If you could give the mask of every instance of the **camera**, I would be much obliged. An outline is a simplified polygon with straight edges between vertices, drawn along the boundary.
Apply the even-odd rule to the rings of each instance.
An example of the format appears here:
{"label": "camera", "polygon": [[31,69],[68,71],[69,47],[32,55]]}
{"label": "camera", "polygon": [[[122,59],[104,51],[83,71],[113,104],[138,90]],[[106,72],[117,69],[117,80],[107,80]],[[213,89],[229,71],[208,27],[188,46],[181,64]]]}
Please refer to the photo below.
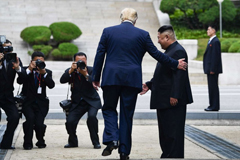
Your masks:
{"label": "camera", "polygon": [[15,62],[18,60],[16,58],[17,54],[15,53],[6,53],[5,56],[6,61],[9,62]]}
{"label": "camera", "polygon": [[16,95],[14,98],[16,106],[18,110],[19,115],[21,116],[22,112],[22,109],[23,103],[26,97],[21,94],[20,95]]}
{"label": "camera", "polygon": [[8,52],[12,52],[13,51],[13,47],[11,46],[5,46],[4,48],[3,44],[6,42],[6,36],[4,35],[0,35],[0,53]]}
{"label": "camera", "polygon": [[38,67],[40,69],[44,69],[46,66],[45,62],[38,59],[36,61],[36,67]]}
{"label": "camera", "polygon": [[79,68],[83,70],[84,68],[85,70],[86,65],[84,61],[80,60],[78,61],[77,62],[77,68]]}

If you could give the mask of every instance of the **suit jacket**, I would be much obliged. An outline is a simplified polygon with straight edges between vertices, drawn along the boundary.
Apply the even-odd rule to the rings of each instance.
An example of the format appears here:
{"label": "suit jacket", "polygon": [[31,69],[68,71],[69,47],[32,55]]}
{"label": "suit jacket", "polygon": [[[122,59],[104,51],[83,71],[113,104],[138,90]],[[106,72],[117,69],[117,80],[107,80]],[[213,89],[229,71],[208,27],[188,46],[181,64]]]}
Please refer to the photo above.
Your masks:
{"label": "suit jacket", "polygon": [[[150,108],[153,109],[164,109],[172,107],[170,104],[170,97],[172,97],[178,99],[178,105],[185,105],[193,102],[193,100],[191,90],[188,73],[188,68],[186,71],[180,70],[173,70],[166,65],[165,64],[157,63],[153,78],[148,82],[146,83],[149,88],[150,88],[152,92],[151,95]],[[166,55],[175,59],[185,58],[185,61],[188,62],[188,57],[186,51],[177,41],[173,43],[166,49],[165,53]]]}
{"label": "suit jacket", "polygon": [[[52,71],[47,69],[46,68],[47,75],[44,79],[44,75],[40,75],[36,85],[35,82],[35,76],[33,72],[29,73],[26,77],[25,79],[20,78],[20,77],[17,79],[18,83],[23,84],[23,86],[21,94],[24,96],[26,96],[26,98],[23,104],[23,114],[25,109],[26,110],[34,104],[32,103],[35,103],[39,104],[39,108],[44,117],[46,116],[49,110],[49,100],[46,93],[46,87],[50,88],[50,89],[54,88],[55,84],[55,83],[52,78]],[[38,94],[37,90],[38,92],[39,82],[42,89],[41,94]],[[26,69],[29,67],[23,67]],[[40,83],[39,81],[40,79]]]}
{"label": "suit jacket", "polygon": [[18,75],[18,77],[24,78],[26,75],[25,69],[22,67],[22,63],[20,59],[19,57],[19,59],[21,68],[21,72],[17,72],[15,71],[17,70],[13,69],[13,64],[11,63],[8,64],[7,72],[4,65],[4,63],[2,63],[2,69],[0,69],[0,106],[1,104],[6,102],[6,100],[13,102],[11,103],[15,103],[13,96],[14,87],[13,85],[16,74],[17,73]]}
{"label": "suit jacket", "polygon": [[101,86],[118,85],[128,86],[137,88],[142,89],[142,69],[141,65],[144,54],[147,52],[154,58],[160,62],[166,64],[170,67],[175,69],[178,65],[178,61],[171,59],[160,52],[154,45],[150,37],[149,33],[136,27],[129,22],[124,22],[119,25],[110,27],[104,29],[98,46],[97,51],[95,58],[93,70],[93,81],[99,82],[104,61],[105,55],[106,57],[104,69],[102,75],[102,81]]}
{"label": "suit jacket", "polygon": [[210,74],[210,72],[214,72],[216,74],[222,73],[222,66],[221,51],[221,47],[219,39],[216,37],[215,36],[207,46],[205,53],[204,52],[203,65],[204,73],[206,74]]}
{"label": "suit jacket", "polygon": [[70,109],[70,111],[77,107],[82,99],[84,100],[93,107],[99,109],[102,107],[100,98],[96,90],[93,88],[92,83],[92,77],[91,79],[92,71],[92,67],[88,66],[87,67],[89,78],[87,82],[85,78],[82,74],[75,72],[71,73],[71,75],[69,75],[69,69],[71,68],[66,69],[66,71],[65,71],[60,79],[60,83],[67,83],[71,84],[71,93],[72,106]]}

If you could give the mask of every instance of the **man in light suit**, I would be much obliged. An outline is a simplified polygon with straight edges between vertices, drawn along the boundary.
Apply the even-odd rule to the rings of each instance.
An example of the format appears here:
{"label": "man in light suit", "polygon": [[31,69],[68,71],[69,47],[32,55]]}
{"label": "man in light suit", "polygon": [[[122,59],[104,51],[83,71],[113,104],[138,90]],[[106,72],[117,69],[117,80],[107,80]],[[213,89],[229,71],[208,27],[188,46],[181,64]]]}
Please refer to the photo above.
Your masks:
{"label": "man in light suit", "polygon": [[210,105],[204,110],[207,111],[218,111],[220,108],[219,92],[218,83],[218,75],[222,73],[222,69],[221,50],[221,45],[219,40],[216,36],[216,27],[212,25],[211,25],[208,27],[207,34],[210,38],[205,52],[204,54],[203,63],[203,69],[205,74],[207,74],[208,87],[209,97],[209,103]]}
{"label": "man in light suit", "polygon": [[[143,85],[143,91],[139,94],[145,94],[151,88],[151,94],[150,109],[157,109],[157,113],[160,145],[162,150],[161,158],[184,158],[184,135],[185,129],[186,109],[186,105],[193,102],[191,90],[188,73],[188,68],[186,71],[178,70],[173,70],[164,64],[158,63],[157,64],[153,77],[150,81]],[[158,41],[161,45],[164,50],[166,55],[176,60],[183,57],[185,58],[186,62],[188,62],[188,58],[187,54],[185,50],[176,40],[173,28],[169,25],[165,25],[160,27],[158,31]]]}
{"label": "man in light suit", "polygon": [[[182,60],[177,61],[170,58],[159,51],[157,49],[152,42],[148,32],[145,31],[134,26],[138,17],[137,16],[137,12],[131,8],[125,8],[121,13],[120,17],[122,22],[120,25],[109,27],[104,29],[98,46],[94,64],[92,76],[93,80],[93,85],[96,90],[100,85],[100,78],[105,56],[106,56],[105,64],[102,75],[102,81],[101,85],[103,92],[104,105],[102,109],[105,125],[103,136],[103,144],[108,145],[103,151],[102,156],[106,156],[110,155],[113,149],[119,148],[120,160],[129,159],[129,155],[131,150],[131,138],[133,117],[138,93],[142,90],[142,72],[141,65],[143,56],[147,52],[154,58],[160,62],[174,69],[178,68],[182,69],[186,69],[186,63]],[[118,127],[118,114],[116,109],[119,97],[120,99],[120,123]]]}
{"label": "man in light suit", "polygon": [[16,74],[20,77],[24,78],[26,75],[26,73],[22,65],[20,58],[16,57],[16,62],[12,62],[7,60],[6,58],[6,54],[11,54],[12,50],[13,50],[11,41],[7,40],[6,41],[3,45],[4,47],[9,49],[9,51],[5,51],[2,53],[0,53],[0,106],[5,112],[7,116],[7,127],[3,136],[3,138],[0,145],[0,149],[16,149],[12,145],[13,138],[15,129],[16,129],[19,122],[19,116],[17,108],[15,102],[13,94],[14,87],[13,85]]}

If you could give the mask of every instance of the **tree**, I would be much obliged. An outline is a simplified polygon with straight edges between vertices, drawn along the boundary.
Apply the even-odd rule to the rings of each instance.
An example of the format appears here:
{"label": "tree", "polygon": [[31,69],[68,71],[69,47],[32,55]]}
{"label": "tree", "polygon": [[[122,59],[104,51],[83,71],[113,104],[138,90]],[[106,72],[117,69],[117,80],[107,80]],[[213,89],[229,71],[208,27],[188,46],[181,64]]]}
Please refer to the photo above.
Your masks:
{"label": "tree", "polygon": [[[194,29],[205,28],[205,24],[206,25],[210,23],[214,23],[217,24],[219,21],[219,5],[217,1],[218,0],[161,0],[160,10],[170,15],[171,22],[177,25],[181,25],[186,26],[189,28]],[[229,22],[233,21],[236,15],[237,14],[236,9],[232,2],[229,0],[225,0],[222,4],[222,15],[223,21],[228,22]]]}

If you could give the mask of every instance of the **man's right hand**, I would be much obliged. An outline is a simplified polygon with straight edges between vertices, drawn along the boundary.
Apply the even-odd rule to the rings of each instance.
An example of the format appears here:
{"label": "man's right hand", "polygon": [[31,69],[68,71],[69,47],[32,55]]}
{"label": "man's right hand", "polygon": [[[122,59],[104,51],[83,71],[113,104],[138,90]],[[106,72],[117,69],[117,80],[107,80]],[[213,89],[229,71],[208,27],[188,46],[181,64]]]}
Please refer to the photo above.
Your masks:
{"label": "man's right hand", "polygon": [[142,95],[146,93],[149,89],[149,87],[145,84],[143,84],[142,87],[142,92],[141,90],[140,95]]}
{"label": "man's right hand", "polygon": [[188,64],[184,61],[186,59],[184,58],[178,60],[179,64],[178,64],[177,68],[182,70],[186,70]]}
{"label": "man's right hand", "polygon": [[0,65],[2,65],[3,57],[4,59],[4,54],[2,53],[0,53]]}
{"label": "man's right hand", "polygon": [[100,87],[100,82],[93,81],[92,83],[94,88],[98,91],[98,87]]}
{"label": "man's right hand", "polygon": [[33,69],[34,68],[36,68],[36,64],[35,61],[31,61],[28,68],[31,72]]}
{"label": "man's right hand", "polygon": [[73,62],[70,69],[69,68],[69,73],[70,75],[73,71],[74,72],[75,69],[77,69],[77,65],[76,62]]}

